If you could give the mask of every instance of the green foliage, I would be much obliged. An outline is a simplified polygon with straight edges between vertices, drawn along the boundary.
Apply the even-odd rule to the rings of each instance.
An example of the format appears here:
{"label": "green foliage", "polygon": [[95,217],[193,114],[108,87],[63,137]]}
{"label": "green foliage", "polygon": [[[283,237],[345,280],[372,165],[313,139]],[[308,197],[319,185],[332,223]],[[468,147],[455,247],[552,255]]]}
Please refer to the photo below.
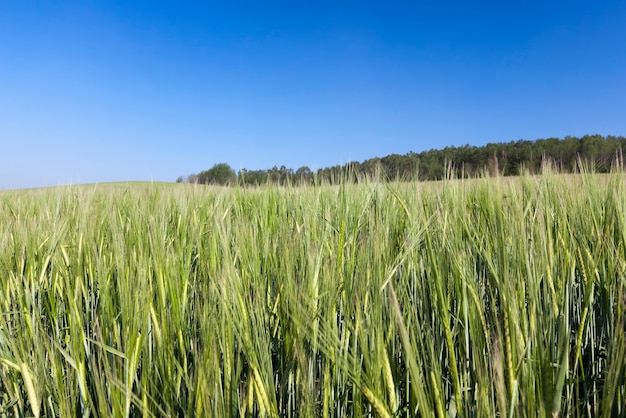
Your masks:
{"label": "green foliage", "polygon": [[224,163],[219,163],[214,165],[211,169],[204,171],[198,174],[195,182],[202,184],[224,185],[228,185],[232,184],[236,182],[236,173],[228,164]]}
{"label": "green foliage", "polygon": [[[283,166],[265,170],[240,170],[238,178],[239,184],[256,186],[268,183],[279,184],[313,184],[321,182],[337,183],[346,180],[356,183],[369,178],[410,181],[415,180],[426,181],[450,178],[476,178],[488,173],[493,176],[497,175],[514,176],[526,173],[535,174],[541,172],[544,165],[549,164],[564,173],[578,172],[582,165],[601,173],[608,173],[613,166],[623,167],[622,151],[626,148],[626,137],[586,135],[581,138],[572,137],[541,139],[534,141],[522,140],[505,143],[491,143],[484,146],[472,146],[448,147],[439,150],[433,149],[419,153],[411,152],[404,155],[392,154],[382,158],[374,157],[361,163],[355,162],[319,169],[315,174],[306,166],[294,171]],[[186,182],[194,183],[196,179],[191,175]]]}
{"label": "green foliage", "polygon": [[[486,172],[495,175],[515,176],[525,173],[540,173],[544,164],[552,164],[562,172],[578,172],[582,163],[594,168],[596,172],[608,173],[614,165],[622,165],[622,150],[626,148],[626,137],[587,135],[581,138],[567,137],[561,140],[557,138],[541,139],[534,141],[520,140],[507,143],[491,143],[484,146],[475,146],[447,147],[441,150],[430,150],[419,153],[410,152],[404,155],[394,154],[381,158],[375,158],[359,163],[350,163],[361,176],[371,177],[379,170],[386,179],[412,180],[441,180],[445,178],[470,178],[482,176]],[[346,167],[337,166],[323,169],[317,173],[325,181],[337,176]]]}
{"label": "green foliage", "polygon": [[423,183],[364,181],[360,184],[242,188],[152,185],[74,187],[0,193],[0,412],[12,416],[438,416],[625,416],[626,387],[626,199],[623,173],[560,175],[547,171],[543,176],[503,177]]}

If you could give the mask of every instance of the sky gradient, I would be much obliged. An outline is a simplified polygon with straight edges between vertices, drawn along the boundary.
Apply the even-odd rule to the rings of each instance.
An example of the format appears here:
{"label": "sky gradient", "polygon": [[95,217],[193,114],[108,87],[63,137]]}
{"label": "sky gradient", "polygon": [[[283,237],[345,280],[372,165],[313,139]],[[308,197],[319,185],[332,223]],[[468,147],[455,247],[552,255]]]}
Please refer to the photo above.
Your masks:
{"label": "sky gradient", "polygon": [[313,169],[374,157],[458,145],[590,134],[626,135],[626,1],[566,2],[437,1],[411,2],[251,2],[71,1],[8,1],[0,3],[0,189],[131,180],[173,181],[179,176],[199,172],[224,161],[237,170],[308,166]]}

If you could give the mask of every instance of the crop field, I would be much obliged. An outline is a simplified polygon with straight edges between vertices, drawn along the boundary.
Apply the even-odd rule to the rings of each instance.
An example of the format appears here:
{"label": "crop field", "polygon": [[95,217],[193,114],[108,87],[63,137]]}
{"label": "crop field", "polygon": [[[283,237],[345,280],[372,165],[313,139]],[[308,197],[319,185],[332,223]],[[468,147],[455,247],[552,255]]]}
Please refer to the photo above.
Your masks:
{"label": "crop field", "polygon": [[626,416],[626,177],[623,173],[563,175],[548,173],[541,176],[503,177],[423,183],[388,183],[373,181],[338,186],[231,188],[159,184],[97,185],[0,192],[0,416],[108,417],[231,416],[339,417],[349,416],[424,417]]}

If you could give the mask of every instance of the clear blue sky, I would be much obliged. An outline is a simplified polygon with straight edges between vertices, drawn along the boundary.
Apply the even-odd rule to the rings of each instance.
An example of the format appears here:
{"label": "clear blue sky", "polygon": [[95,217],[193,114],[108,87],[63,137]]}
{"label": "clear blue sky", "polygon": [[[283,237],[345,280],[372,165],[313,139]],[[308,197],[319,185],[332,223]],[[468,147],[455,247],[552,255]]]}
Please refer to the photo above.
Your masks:
{"label": "clear blue sky", "polygon": [[71,1],[2,1],[0,5],[0,189],[76,183],[136,180],[174,181],[178,176],[201,171],[223,161],[235,168],[260,169],[283,165],[296,169],[306,164],[313,169],[378,156],[459,145],[588,134],[626,135],[626,3],[622,1],[476,1],[354,2],[340,1],[290,2]]}

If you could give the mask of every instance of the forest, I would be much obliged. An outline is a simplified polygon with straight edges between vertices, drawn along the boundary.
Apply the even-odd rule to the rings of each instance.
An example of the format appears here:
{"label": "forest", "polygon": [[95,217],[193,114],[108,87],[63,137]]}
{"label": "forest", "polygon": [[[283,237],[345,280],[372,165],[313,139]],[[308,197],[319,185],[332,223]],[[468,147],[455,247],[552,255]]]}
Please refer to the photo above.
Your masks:
{"label": "forest", "polygon": [[586,135],[582,137],[567,136],[563,138],[512,141],[507,143],[492,143],[482,146],[449,146],[442,149],[432,149],[418,153],[411,151],[406,154],[391,154],[384,157],[376,157],[360,162],[355,161],[340,165],[312,170],[306,165],[295,170],[284,166],[261,170],[250,170],[242,169],[237,173],[226,163],[218,163],[208,170],[178,178],[177,182],[226,185],[233,184],[245,185],[278,184],[312,184],[316,182],[334,183],[346,178],[357,183],[360,179],[376,177],[384,179],[409,181],[416,180],[425,181],[440,180],[444,178],[466,178],[476,177],[484,174],[514,176],[526,172],[532,174],[540,172],[544,164],[549,163],[560,172],[568,173],[578,170],[581,164],[596,172],[602,173],[609,172],[614,165],[623,165],[622,151],[626,146],[626,136],[616,136]]}

